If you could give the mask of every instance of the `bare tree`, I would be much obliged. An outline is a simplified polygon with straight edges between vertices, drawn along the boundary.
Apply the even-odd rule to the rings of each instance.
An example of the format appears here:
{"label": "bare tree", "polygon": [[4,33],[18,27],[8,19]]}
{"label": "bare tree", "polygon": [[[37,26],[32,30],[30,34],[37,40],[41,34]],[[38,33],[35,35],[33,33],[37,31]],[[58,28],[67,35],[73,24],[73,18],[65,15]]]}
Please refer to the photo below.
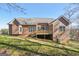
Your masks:
{"label": "bare tree", "polygon": [[[76,20],[74,21],[75,20],[71,20],[72,22],[71,27],[70,25],[70,30],[73,30],[69,32],[71,33],[70,36],[71,34],[71,39],[75,39],[75,40],[79,38],[78,36],[79,34],[78,35],[79,32],[76,30],[79,28],[78,24],[79,24],[78,18],[79,20],[79,4],[78,3],[76,4],[69,4],[69,8],[66,8],[66,13],[65,11],[64,15],[71,19],[73,18]],[[75,25],[76,26],[73,25],[74,23]],[[76,17],[73,17],[74,16]],[[75,27],[76,27],[76,28],[75,29]],[[75,35],[75,33],[76,33],[76,34]],[[74,37],[76,38],[73,38]]]}
{"label": "bare tree", "polygon": [[[79,4],[69,4],[69,5],[66,9],[65,7],[66,12],[63,14],[66,16],[69,18],[70,18],[78,12],[79,12]],[[74,6],[74,7],[73,8],[73,6]]]}
{"label": "bare tree", "polygon": [[7,12],[12,12],[12,8],[14,10],[16,10],[16,13],[18,11],[24,14],[28,14],[26,12],[26,9],[23,7],[22,7],[19,5],[15,3],[5,3],[5,5],[7,8],[7,9],[3,7],[3,9],[0,4],[0,9],[1,9]]}

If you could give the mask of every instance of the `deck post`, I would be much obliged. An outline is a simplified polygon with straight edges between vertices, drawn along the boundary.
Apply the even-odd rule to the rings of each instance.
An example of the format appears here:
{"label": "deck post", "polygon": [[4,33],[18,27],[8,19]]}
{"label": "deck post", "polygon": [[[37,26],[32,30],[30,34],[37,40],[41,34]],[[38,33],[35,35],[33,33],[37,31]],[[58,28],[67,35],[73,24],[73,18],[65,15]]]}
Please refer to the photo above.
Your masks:
{"label": "deck post", "polygon": [[44,40],[45,38],[45,31],[43,29],[44,33]]}
{"label": "deck post", "polygon": [[36,23],[36,40],[37,38],[37,37],[38,25]]}

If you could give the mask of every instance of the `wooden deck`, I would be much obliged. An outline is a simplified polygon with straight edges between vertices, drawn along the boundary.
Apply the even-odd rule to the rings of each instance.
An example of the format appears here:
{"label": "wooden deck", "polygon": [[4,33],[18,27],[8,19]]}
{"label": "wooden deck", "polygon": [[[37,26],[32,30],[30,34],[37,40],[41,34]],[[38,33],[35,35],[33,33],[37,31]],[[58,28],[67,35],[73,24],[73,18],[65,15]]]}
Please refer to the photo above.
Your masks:
{"label": "wooden deck", "polygon": [[50,32],[45,30],[40,30],[36,31],[37,36],[39,33],[41,35],[46,34],[50,34]]}
{"label": "wooden deck", "polygon": [[51,33],[49,31],[43,30],[36,30],[38,31],[34,31],[29,34],[28,35],[28,36],[35,35],[49,35]]}

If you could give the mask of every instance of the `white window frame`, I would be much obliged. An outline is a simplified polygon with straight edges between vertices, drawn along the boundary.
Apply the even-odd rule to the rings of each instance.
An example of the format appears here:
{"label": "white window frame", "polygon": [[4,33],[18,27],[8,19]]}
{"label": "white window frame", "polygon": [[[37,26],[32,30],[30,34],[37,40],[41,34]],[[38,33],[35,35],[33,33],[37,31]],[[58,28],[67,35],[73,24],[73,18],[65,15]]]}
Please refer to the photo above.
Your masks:
{"label": "white window frame", "polygon": [[22,34],[23,30],[23,28],[20,24],[19,26],[19,34]]}
{"label": "white window frame", "polygon": [[65,26],[60,26],[59,29],[61,31],[65,31]]}

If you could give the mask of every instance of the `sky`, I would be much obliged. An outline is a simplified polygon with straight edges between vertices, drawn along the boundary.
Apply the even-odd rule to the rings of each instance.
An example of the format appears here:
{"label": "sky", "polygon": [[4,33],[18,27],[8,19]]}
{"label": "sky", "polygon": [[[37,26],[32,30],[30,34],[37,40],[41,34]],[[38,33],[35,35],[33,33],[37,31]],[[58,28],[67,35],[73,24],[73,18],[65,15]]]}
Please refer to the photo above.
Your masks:
{"label": "sky", "polygon": [[[64,13],[66,10],[64,9],[70,5],[66,3],[67,4],[61,3],[63,4],[59,3],[58,4],[56,3],[51,3],[53,4],[49,3],[51,4],[43,3],[42,4],[40,3],[41,4],[35,3],[37,4],[33,3],[27,3],[23,4],[25,3],[21,4],[16,4],[18,5],[24,8],[25,8],[25,10],[26,14],[21,13],[19,10],[15,10],[15,9],[7,6],[7,4],[2,4],[1,2],[0,7],[0,29],[4,28],[8,28],[8,23],[15,18],[20,18],[18,17],[27,18],[54,18],[55,19],[64,14]],[[8,8],[9,8],[9,9],[8,10]],[[41,21],[41,20],[40,19],[40,21]]]}

